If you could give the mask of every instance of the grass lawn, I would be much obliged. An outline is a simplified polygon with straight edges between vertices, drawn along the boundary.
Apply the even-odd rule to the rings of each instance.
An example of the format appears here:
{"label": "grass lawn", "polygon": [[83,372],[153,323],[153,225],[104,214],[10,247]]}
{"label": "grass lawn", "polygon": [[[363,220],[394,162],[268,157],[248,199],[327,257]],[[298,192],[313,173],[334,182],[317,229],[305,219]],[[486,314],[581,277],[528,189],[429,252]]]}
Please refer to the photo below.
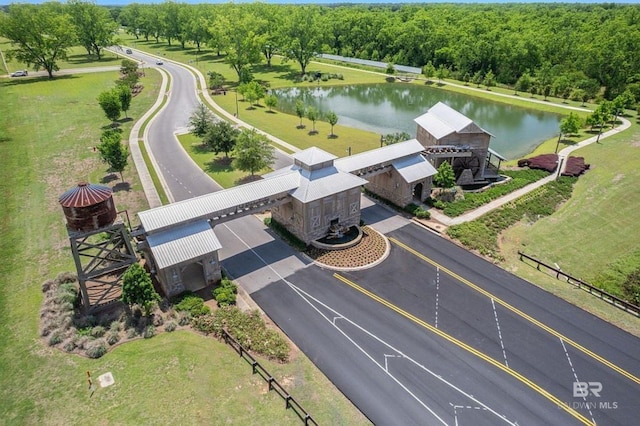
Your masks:
{"label": "grass lawn", "polygon": [[[213,339],[187,332],[178,332],[122,345],[98,360],[91,360],[50,349],[38,339],[38,321],[42,282],[62,271],[75,271],[57,197],[80,180],[103,181],[115,190],[114,197],[118,209],[128,209],[131,215],[146,206],[136,174],[130,166],[124,173],[125,185],[112,178],[93,150],[103,127],[109,124],[96,102],[97,95],[114,84],[116,73],[99,73],[55,78],[4,80],[0,82],[0,127],[4,132],[0,138],[0,187],[2,192],[0,238],[0,351],[0,424],[77,424],[81,423],[130,424],[217,424],[224,423],[259,424],[300,424],[299,419],[290,411],[285,411],[283,401],[273,394],[251,372],[250,367],[231,350]],[[298,355],[290,364],[264,364],[320,423],[365,424],[366,420],[304,356]],[[155,101],[160,80],[159,74],[151,72],[142,80],[145,90],[133,100],[129,116],[137,119]],[[114,386],[98,390],[91,398],[86,379],[87,370],[95,378],[110,370],[117,382]],[[134,121],[122,120],[122,126],[127,132]]]}
{"label": "grass lawn", "polygon": [[544,274],[518,260],[517,251],[521,250],[549,264],[557,263],[564,271],[589,282],[610,263],[640,249],[640,233],[634,231],[637,227],[637,209],[640,204],[640,192],[636,189],[640,178],[640,126],[634,123],[629,130],[577,151],[573,155],[585,156],[585,161],[591,164],[591,169],[577,180],[572,198],[553,215],[532,224],[519,224],[504,233],[501,240],[501,253],[506,259],[504,267],[563,296],[621,326],[640,336],[640,321],[614,308],[600,309],[603,303],[561,281],[550,279]]}
{"label": "grass lawn", "polygon": [[[103,51],[103,55],[100,61],[97,61],[95,56],[89,57],[85,49],[80,46],[76,46],[69,49],[67,60],[59,61],[58,65],[61,70],[67,69],[82,68],[101,66],[120,66],[122,57],[108,51]],[[25,64],[21,63],[14,59],[10,60],[7,56],[7,52],[12,49],[11,43],[6,39],[0,37],[0,49],[4,54],[8,69],[6,71],[0,60],[0,70],[4,70],[0,74],[8,74],[20,69],[26,69],[31,72],[33,68],[28,68]]]}
{"label": "grass lawn", "polygon": [[[224,188],[229,188],[241,184],[250,180],[250,175],[249,173],[234,169],[231,165],[231,158],[227,158],[223,152],[216,155],[212,152],[204,148],[200,143],[200,139],[190,134],[178,135],[178,139],[185,150],[189,155],[198,165],[203,170],[220,185]],[[265,169],[256,174],[262,174],[271,171],[271,169]]]}

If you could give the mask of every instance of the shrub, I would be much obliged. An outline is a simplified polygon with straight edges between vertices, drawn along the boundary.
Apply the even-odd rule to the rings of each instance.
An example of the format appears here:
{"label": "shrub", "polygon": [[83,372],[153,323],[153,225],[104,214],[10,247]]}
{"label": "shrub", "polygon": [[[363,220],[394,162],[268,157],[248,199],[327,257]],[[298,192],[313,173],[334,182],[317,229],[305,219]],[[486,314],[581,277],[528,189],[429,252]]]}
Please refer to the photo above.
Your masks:
{"label": "shrub", "polygon": [[60,312],[70,312],[74,311],[74,304],[70,302],[66,301],[61,304],[60,304],[59,308]]}
{"label": "shrub", "polygon": [[430,212],[426,210],[421,206],[412,203],[405,207],[405,210],[418,218],[425,219],[429,219],[430,217]]}
{"label": "shrub", "polygon": [[120,339],[120,337],[119,333],[114,331],[110,331],[107,335],[106,337],[106,341],[109,345],[113,345],[117,343]]}
{"label": "shrub", "polygon": [[93,341],[89,336],[77,336],[77,337],[74,341],[76,345],[79,349],[85,349],[88,347],[89,343]]}
{"label": "shrub", "polygon": [[210,308],[204,304],[204,300],[200,297],[196,296],[192,294],[186,294],[179,299],[179,302],[174,305],[174,308],[178,311],[183,311],[191,313],[191,317],[196,317],[207,314],[211,312]]}
{"label": "shrub", "polygon": [[57,275],[57,276],[55,280],[60,284],[71,283],[75,283],[73,282],[77,281],[77,276],[74,274],[70,272],[62,272]]}
{"label": "shrub", "polygon": [[186,326],[190,324],[192,320],[192,316],[189,312],[181,311],[183,312],[178,312],[178,324],[181,326]]}
{"label": "shrub", "polygon": [[223,278],[220,284],[213,291],[213,296],[217,302],[219,307],[225,306],[236,305],[237,285],[227,278]]}
{"label": "shrub", "polygon": [[137,332],[135,328],[129,328],[126,333],[128,339],[132,339],[136,337],[138,333]]}
{"label": "shrub", "polygon": [[153,325],[157,327],[162,326],[164,322],[162,315],[153,315]]}
{"label": "shrub", "polygon": [[201,332],[206,334],[210,334],[214,333],[219,336],[221,332],[222,328],[222,324],[216,324],[217,316],[213,314],[206,314],[208,315],[203,315],[192,320],[192,326],[197,330]]}
{"label": "shrub", "polygon": [[222,307],[213,314],[194,319],[194,328],[206,333],[212,333],[220,338],[224,328],[246,349],[283,362],[288,359],[289,348],[285,339],[275,331],[267,328],[263,320],[258,311],[253,311],[247,314],[236,307]]}
{"label": "shrub", "polygon": [[94,340],[87,344],[86,352],[87,356],[94,359],[99,358],[107,352],[106,343],[104,339],[97,339],[99,340]]}
{"label": "shrub", "polygon": [[67,352],[71,352],[76,349],[76,344],[74,340],[72,339],[67,339],[63,344],[63,349]]}
{"label": "shrub", "polygon": [[165,324],[165,331],[169,332],[173,332],[177,328],[177,324],[173,321],[170,321]]}
{"label": "shrub", "polygon": [[100,326],[96,326],[92,328],[90,332],[90,335],[95,338],[103,337],[106,331],[104,327]]}
{"label": "shrub", "polygon": [[112,321],[109,328],[111,332],[117,332],[121,331],[122,327],[122,323],[119,321]]}
{"label": "shrub", "polygon": [[41,288],[43,293],[45,293],[55,288],[56,284],[54,280],[49,279],[45,281],[42,284]]}
{"label": "shrub", "polygon": [[144,330],[143,336],[146,340],[147,339],[154,337],[156,334],[156,330],[155,326],[151,325],[148,325]]}
{"label": "shrub", "polygon": [[53,332],[49,338],[48,342],[49,346],[54,346],[59,344],[62,343],[63,339],[63,334],[61,331],[57,330]]}

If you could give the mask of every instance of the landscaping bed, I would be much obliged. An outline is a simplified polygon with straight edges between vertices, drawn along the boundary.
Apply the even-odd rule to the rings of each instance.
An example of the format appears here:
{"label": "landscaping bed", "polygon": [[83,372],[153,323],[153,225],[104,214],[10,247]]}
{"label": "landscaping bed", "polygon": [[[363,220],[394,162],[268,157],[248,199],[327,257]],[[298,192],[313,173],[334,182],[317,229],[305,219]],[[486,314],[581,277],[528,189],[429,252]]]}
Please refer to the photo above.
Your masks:
{"label": "landscaping bed", "polygon": [[354,268],[361,268],[373,265],[383,259],[387,252],[387,242],[384,236],[369,227],[366,226],[362,228],[363,236],[359,244],[349,248],[340,250],[327,250],[316,248],[310,248],[305,253],[322,266],[333,268],[347,269]]}

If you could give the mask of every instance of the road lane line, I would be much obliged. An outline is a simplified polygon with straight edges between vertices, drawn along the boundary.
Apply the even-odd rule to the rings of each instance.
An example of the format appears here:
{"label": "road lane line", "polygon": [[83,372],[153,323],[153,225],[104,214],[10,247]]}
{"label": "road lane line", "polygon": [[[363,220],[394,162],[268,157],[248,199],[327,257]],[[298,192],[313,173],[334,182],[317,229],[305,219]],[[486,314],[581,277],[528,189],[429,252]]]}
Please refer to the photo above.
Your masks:
{"label": "road lane line", "polygon": [[[573,365],[569,354],[563,340],[559,339],[561,343],[563,348],[570,367],[574,377],[576,383],[579,382],[576,371],[575,370]],[[585,404],[594,423],[595,423],[595,420],[589,404]],[[586,396],[582,397],[585,402],[586,402]]]}
{"label": "road lane line", "polygon": [[438,329],[417,317],[393,304],[385,299],[351,281],[338,273],[334,273],[334,277],[340,281],[392,310],[428,330],[494,366],[522,382],[538,393],[554,403],[558,407],[562,409],[585,425],[595,425],[591,421],[570,407],[558,398],[537,384],[513,369],[490,357],[477,349]]}
{"label": "road lane line", "polygon": [[499,338],[500,343],[502,350],[503,355],[505,364],[508,368],[508,363],[505,349],[501,333],[501,331],[496,309],[494,300],[492,297],[491,300],[495,319]]}
{"label": "road lane line", "polygon": [[[293,284],[284,277],[269,263],[263,258],[256,251],[225,223],[223,226],[243,244],[266,266],[283,282],[290,288],[304,301],[368,358],[379,368],[384,369],[376,360],[350,337],[346,332],[339,328],[335,321],[337,319],[342,319],[349,323],[369,336],[399,354],[397,356],[405,359],[412,363],[439,381],[445,384],[459,393],[478,404],[497,417],[512,426],[517,426],[517,422],[511,422],[506,416],[499,413],[458,387],[410,357],[404,354],[399,350],[353,321]],[[416,395],[412,392],[398,379],[387,371],[384,372],[418,403],[422,406],[444,425],[448,424],[439,416]],[[310,299],[336,315],[331,319],[309,300]]]}
{"label": "road lane line", "polygon": [[437,267],[436,272],[436,284],[435,305],[435,327],[438,328],[438,317],[439,297],[439,286],[440,282],[439,277],[439,270]]}
{"label": "road lane line", "polygon": [[389,237],[390,241],[435,267],[440,269],[452,277],[464,284],[489,298],[493,298],[498,303],[509,310],[565,342],[627,378],[640,385],[640,378],[627,371],[565,336],[559,332],[532,317],[499,298],[495,297],[494,295],[469,281],[431,259],[418,252],[395,238]]}

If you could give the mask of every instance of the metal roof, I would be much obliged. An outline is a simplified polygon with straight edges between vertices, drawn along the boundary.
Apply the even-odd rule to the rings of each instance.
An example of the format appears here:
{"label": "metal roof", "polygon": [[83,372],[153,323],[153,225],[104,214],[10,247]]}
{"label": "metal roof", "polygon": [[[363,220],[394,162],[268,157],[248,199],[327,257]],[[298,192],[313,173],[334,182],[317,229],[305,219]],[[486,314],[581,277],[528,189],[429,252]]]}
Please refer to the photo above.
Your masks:
{"label": "metal roof", "polygon": [[402,142],[389,145],[379,148],[339,159],[334,161],[335,166],[339,169],[346,172],[351,172],[373,166],[378,164],[391,162],[407,156],[415,155],[423,151],[424,147],[416,139],[412,139]]}
{"label": "metal roof", "polygon": [[77,186],[68,190],[59,197],[59,203],[64,207],[85,207],[100,203],[101,202],[106,200],[112,196],[112,190],[106,186],[91,184],[87,182],[80,182]]}
{"label": "metal roof", "polygon": [[309,167],[329,161],[333,160],[337,158],[336,156],[316,147],[312,147],[293,154],[293,158],[299,162]]}
{"label": "metal roof", "polygon": [[506,158],[501,155],[501,154],[494,150],[490,148],[488,148],[488,151],[493,155],[500,159],[502,161],[506,161]]}
{"label": "metal roof", "polygon": [[393,166],[407,183],[411,183],[435,175],[437,171],[432,164],[420,155],[414,155],[416,156],[406,157],[393,162]]}
{"label": "metal roof", "polygon": [[196,222],[191,223],[170,229],[147,237],[148,243],[158,268],[162,269],[196,259],[219,250],[222,246],[210,225],[206,220]]}
{"label": "metal roof", "polygon": [[304,170],[300,170],[301,179],[298,187],[289,194],[302,202],[308,202],[323,198],[334,194],[362,186],[368,183],[366,180],[351,174],[339,170],[334,167],[327,167],[316,171],[310,172]]}
{"label": "metal roof", "polygon": [[470,119],[442,102],[438,102],[425,113],[414,120],[418,125],[427,131],[437,139],[440,139],[452,133],[488,133],[476,124]]}
{"label": "metal roof", "polygon": [[141,222],[148,235],[181,223],[197,221],[204,218],[215,216],[215,213],[287,192],[298,187],[300,178],[299,173],[293,171],[269,178],[186,200],[159,207],[138,213]]}

